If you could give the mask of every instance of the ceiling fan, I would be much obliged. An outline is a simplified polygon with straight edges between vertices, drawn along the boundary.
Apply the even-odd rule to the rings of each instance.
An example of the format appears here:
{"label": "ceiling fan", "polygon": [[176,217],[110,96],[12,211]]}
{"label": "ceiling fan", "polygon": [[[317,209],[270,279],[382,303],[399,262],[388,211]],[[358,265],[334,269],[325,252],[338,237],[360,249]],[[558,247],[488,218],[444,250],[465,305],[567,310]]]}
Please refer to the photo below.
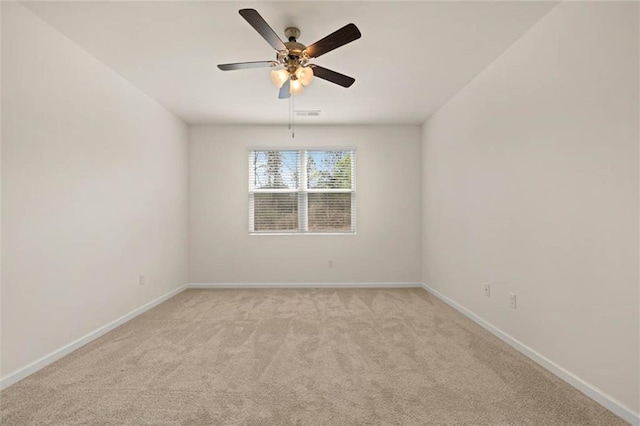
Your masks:
{"label": "ceiling fan", "polygon": [[280,68],[271,72],[272,81],[280,89],[278,98],[283,99],[302,92],[305,86],[309,84],[314,76],[347,88],[354,83],[355,79],[323,67],[310,63],[310,61],[337,48],[356,40],[361,37],[361,33],[353,23],[348,24],[309,46],[296,42],[301,33],[298,28],[290,27],[284,31],[289,42],[283,42],[255,9],[240,9],[239,14],[276,50],[276,60],[222,64],[218,65],[219,69],[225,71],[263,67]]}

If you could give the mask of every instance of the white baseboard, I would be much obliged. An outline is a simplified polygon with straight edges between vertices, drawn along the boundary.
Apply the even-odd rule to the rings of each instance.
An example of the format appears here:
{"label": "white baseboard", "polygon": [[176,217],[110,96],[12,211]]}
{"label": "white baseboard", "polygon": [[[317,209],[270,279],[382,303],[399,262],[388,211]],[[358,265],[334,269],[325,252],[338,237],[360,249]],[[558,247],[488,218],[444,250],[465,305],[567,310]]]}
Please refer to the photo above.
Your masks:
{"label": "white baseboard", "polygon": [[0,390],[4,389],[112,330],[117,327],[187,289],[209,289],[306,288],[422,288],[460,312],[517,350],[591,398],[625,420],[634,425],[640,425],[640,415],[612,397],[568,371],[506,333],[456,302],[427,285],[422,283],[403,282],[393,283],[192,283],[186,284],[134,310],[104,326],[99,328],[26,366],[0,379]]}
{"label": "white baseboard", "polygon": [[186,284],[186,288],[191,289],[250,289],[271,288],[275,289],[298,288],[422,288],[422,283],[412,282],[395,282],[391,283],[387,282],[374,282],[372,283],[192,283]]}
{"label": "white baseboard", "polygon": [[154,307],[188,288],[199,289],[268,288],[399,288],[422,287],[422,283],[405,283],[398,283],[200,283],[186,284],[136,309],[104,326],[99,328],[76,340],[48,354],[26,366],[0,379],[0,390],[4,389],[52,363],[128,321]]}
{"label": "white baseboard", "polygon": [[431,294],[444,302],[499,338],[506,343],[586,395],[598,403],[633,425],[640,425],[640,414],[632,411],[631,409],[599,389],[583,380],[526,345],[511,336],[466,308],[426,284],[422,284],[422,287]]}
{"label": "white baseboard", "polygon": [[181,292],[185,290],[186,286],[184,285],[130,312],[119,318],[56,350],[48,354],[28,365],[0,379],[0,391],[30,375],[101,336],[139,315],[163,302]]}

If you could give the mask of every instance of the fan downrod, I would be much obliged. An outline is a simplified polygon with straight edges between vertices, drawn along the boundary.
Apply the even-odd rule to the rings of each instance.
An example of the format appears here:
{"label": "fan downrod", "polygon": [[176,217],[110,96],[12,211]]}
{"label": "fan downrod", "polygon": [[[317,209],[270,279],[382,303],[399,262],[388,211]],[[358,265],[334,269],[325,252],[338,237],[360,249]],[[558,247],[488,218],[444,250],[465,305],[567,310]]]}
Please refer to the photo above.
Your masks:
{"label": "fan downrod", "polygon": [[288,55],[286,58],[287,62],[294,60],[296,62],[302,58],[303,52],[306,48],[306,46],[296,41],[300,35],[300,30],[296,27],[287,27],[284,32],[289,41],[284,43],[288,51]]}

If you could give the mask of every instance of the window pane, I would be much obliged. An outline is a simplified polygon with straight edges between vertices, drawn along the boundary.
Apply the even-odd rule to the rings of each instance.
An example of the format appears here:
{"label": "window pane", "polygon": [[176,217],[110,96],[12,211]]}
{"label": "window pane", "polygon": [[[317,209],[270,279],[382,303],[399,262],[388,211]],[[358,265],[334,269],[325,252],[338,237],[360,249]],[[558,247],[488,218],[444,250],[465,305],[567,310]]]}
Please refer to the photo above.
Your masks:
{"label": "window pane", "polygon": [[351,209],[352,193],[310,193],[308,196],[308,228],[310,232],[352,232],[351,213]]}
{"label": "window pane", "polygon": [[298,229],[298,197],[296,193],[253,193],[254,217],[254,231],[294,231]]}
{"label": "window pane", "polygon": [[253,156],[249,166],[253,168],[249,171],[251,178],[250,183],[254,185],[252,189],[297,189],[299,180],[299,151],[291,151],[271,150],[269,151],[252,151],[251,155]]}
{"label": "window pane", "polygon": [[352,189],[352,151],[307,151],[307,174],[308,188],[313,188]]}

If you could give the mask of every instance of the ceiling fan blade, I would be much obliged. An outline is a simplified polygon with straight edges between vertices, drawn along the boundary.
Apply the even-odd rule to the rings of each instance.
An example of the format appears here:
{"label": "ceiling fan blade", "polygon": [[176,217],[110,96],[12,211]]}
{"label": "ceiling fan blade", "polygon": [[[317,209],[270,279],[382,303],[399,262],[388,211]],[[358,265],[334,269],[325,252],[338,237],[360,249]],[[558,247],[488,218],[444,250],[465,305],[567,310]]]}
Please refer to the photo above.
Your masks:
{"label": "ceiling fan blade", "polygon": [[278,97],[280,99],[286,99],[290,97],[290,79],[287,79],[286,81],[280,89]]}
{"label": "ceiling fan blade", "polygon": [[225,71],[245,69],[256,68],[270,67],[274,67],[278,65],[278,63],[274,61],[257,61],[253,62],[232,63],[228,64],[219,64],[218,67],[221,70]]}
{"label": "ceiling fan blade", "polygon": [[313,74],[317,77],[323,79],[341,86],[347,88],[351,86],[355,81],[355,79],[351,77],[342,74],[320,66],[316,65],[311,65],[313,69]]}
{"label": "ceiling fan blade", "polygon": [[238,11],[242,17],[277,51],[286,50],[286,47],[282,41],[256,10],[252,9],[242,9]]}
{"label": "ceiling fan blade", "polygon": [[305,51],[310,58],[316,58],[337,48],[347,44],[360,38],[361,34],[357,27],[352,22],[331,34],[311,45],[306,48]]}

